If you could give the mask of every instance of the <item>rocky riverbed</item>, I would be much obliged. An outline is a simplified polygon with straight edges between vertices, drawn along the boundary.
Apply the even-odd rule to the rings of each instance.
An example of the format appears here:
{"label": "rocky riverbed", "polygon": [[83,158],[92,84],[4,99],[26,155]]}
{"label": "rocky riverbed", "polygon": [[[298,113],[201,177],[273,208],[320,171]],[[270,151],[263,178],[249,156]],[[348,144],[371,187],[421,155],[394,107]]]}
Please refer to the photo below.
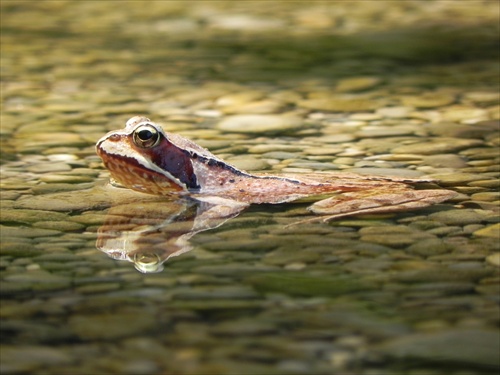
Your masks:
{"label": "rocky riverbed", "polygon": [[[499,172],[500,120],[498,57],[499,5],[497,1],[360,1],[354,6],[338,2],[128,2],[65,1],[29,3],[5,0],[1,4],[2,143],[0,283],[1,374],[332,374],[392,375],[497,374],[499,364],[500,276]],[[96,141],[108,131],[122,128],[128,117],[143,114],[172,132],[186,136],[240,168],[253,171],[300,173],[338,171],[401,177],[429,177],[459,194],[453,201],[406,213],[353,217],[325,223],[292,224],[312,217],[305,203],[271,206],[254,206],[219,227],[199,233],[188,239],[192,250],[167,261],[162,273],[139,273],[131,263],[113,259],[96,248],[96,242],[116,202],[138,203],[144,214],[145,197],[116,194],[111,197],[105,187],[110,177],[93,150]]]}

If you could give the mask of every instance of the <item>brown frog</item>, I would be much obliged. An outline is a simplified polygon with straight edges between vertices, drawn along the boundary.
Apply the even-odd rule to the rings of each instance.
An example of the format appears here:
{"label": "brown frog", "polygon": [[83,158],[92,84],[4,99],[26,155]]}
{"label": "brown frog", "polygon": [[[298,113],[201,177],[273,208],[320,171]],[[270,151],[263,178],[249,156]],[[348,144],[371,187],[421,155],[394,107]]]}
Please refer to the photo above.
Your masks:
{"label": "brown frog", "polygon": [[205,201],[215,198],[234,202],[237,206],[262,203],[277,204],[296,200],[307,197],[329,195],[329,198],[319,200],[308,209],[321,216],[317,219],[328,220],[345,216],[368,213],[392,212],[424,207],[447,200],[456,196],[457,192],[441,189],[414,190],[413,185],[433,182],[425,179],[392,178],[341,173],[287,174],[277,175],[253,174],[237,169],[190,140],[176,134],[166,132],[158,125],[144,117],[137,116],[128,120],[124,129],[110,132],[97,142],[96,150],[115,182],[133,190],[162,196],[186,195],[198,200]]}

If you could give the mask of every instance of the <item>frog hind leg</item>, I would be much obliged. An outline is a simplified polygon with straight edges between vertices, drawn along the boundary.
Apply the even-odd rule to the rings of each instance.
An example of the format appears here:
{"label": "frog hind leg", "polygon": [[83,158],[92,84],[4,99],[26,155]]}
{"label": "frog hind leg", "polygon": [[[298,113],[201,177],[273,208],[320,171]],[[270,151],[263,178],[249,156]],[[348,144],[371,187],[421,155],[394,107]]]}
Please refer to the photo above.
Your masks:
{"label": "frog hind leg", "polygon": [[322,216],[318,218],[311,219],[310,221],[328,221],[343,217],[362,214],[383,213],[406,211],[425,207],[448,200],[458,195],[456,192],[442,189],[419,190],[415,190],[408,188],[400,188],[398,189],[375,189],[364,191],[349,192],[337,195],[317,202],[308,208],[312,212]]}

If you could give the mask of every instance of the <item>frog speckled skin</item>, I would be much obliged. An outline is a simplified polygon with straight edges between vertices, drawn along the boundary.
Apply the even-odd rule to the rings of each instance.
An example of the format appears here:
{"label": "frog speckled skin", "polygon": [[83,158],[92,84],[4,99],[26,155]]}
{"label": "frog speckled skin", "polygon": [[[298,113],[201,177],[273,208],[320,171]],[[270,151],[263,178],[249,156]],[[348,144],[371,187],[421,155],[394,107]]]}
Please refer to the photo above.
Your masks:
{"label": "frog speckled skin", "polygon": [[97,142],[96,150],[114,180],[125,187],[146,193],[168,196],[177,195],[187,195],[195,199],[212,196],[247,204],[262,203],[276,204],[293,201],[305,197],[328,194],[333,196],[311,205],[311,211],[321,215],[327,220],[339,217],[363,213],[391,212],[423,207],[450,199],[458,194],[452,191],[440,189],[414,190],[412,185],[431,182],[424,179],[409,179],[374,176],[365,176],[343,173],[287,174],[279,175],[253,174],[239,170],[188,139],[172,133],[165,132],[161,127],[145,117],[137,116],[128,120],[124,129],[110,132]]}

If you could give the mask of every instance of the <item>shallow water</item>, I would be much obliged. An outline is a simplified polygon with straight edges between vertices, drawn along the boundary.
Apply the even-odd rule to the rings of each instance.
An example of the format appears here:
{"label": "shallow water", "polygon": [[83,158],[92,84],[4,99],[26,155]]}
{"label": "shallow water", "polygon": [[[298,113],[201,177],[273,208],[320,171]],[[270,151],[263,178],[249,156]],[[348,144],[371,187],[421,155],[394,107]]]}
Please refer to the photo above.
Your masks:
{"label": "shallow water", "polygon": [[[499,370],[500,260],[498,212],[499,162],[498,2],[360,2],[357,8],[338,3],[275,2],[264,7],[252,2],[102,2],[1,2],[2,145],[1,238],[1,374],[78,374],[214,374],[494,374]],[[95,142],[108,131],[122,128],[129,117],[143,114],[172,132],[183,134],[244,170],[301,173],[332,170],[402,177],[430,176],[461,195],[452,201],[405,213],[351,217],[334,221],[292,225],[311,216],[306,203],[252,206],[238,214],[212,215],[208,225],[200,220],[211,208],[181,200],[164,200],[106,186],[109,176],[94,151]],[[140,248],[126,246],[139,240]]]}

